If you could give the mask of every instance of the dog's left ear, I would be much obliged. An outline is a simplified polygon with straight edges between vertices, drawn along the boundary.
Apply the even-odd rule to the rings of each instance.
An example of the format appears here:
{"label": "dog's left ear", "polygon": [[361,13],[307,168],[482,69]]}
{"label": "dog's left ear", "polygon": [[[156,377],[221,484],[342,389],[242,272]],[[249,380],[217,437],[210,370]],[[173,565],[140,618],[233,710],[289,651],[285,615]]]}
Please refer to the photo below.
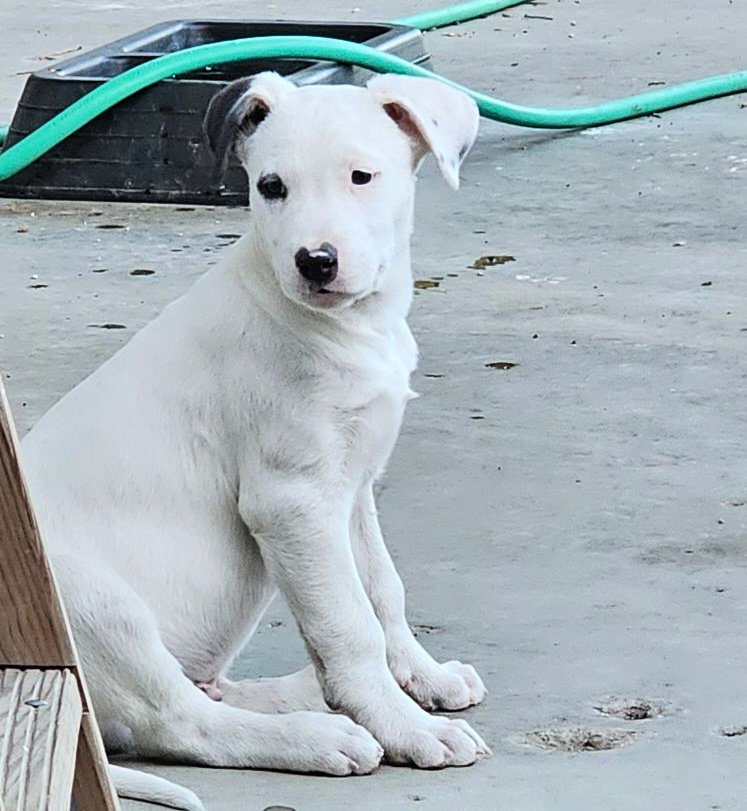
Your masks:
{"label": "dog's left ear", "polygon": [[265,72],[231,82],[211,99],[203,121],[203,130],[206,142],[216,162],[216,180],[222,181],[230,156],[234,152],[243,157],[240,149],[270,113],[281,97],[297,88],[293,83],[273,72]]}
{"label": "dog's left ear", "polygon": [[465,93],[437,80],[393,74],[386,74],[373,77],[366,85],[374,98],[389,116],[412,141],[416,162],[420,161],[428,151],[432,153],[445,180],[456,190],[459,185],[459,169],[462,161],[473,144],[476,137],[479,124],[479,113],[476,103]]}

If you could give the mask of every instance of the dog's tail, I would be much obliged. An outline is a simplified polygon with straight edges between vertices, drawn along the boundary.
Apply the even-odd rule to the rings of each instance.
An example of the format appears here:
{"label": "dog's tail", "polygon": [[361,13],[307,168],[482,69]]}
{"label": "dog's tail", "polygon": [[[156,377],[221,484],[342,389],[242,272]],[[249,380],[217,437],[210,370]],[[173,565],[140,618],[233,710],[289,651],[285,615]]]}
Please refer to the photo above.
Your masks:
{"label": "dog's tail", "polygon": [[195,793],[157,776],[117,766],[110,765],[109,770],[117,793],[120,797],[143,801],[186,811],[206,811],[205,807]]}

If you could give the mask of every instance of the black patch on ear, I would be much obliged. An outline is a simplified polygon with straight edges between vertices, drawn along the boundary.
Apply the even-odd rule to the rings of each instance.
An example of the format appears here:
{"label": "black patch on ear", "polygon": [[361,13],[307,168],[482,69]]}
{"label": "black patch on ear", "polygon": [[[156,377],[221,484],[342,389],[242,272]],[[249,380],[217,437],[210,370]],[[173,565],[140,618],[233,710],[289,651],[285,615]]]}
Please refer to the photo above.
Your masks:
{"label": "black patch on ear", "polygon": [[253,77],[247,77],[232,82],[216,94],[209,103],[203,122],[203,133],[206,144],[215,161],[214,178],[217,187],[222,184],[230,158],[234,151],[237,138],[240,132],[246,136],[250,135],[269,113],[268,105],[258,101],[247,110],[245,99],[251,88]]}
{"label": "black patch on ear", "polygon": [[[239,124],[239,100],[248,93],[252,82],[252,77],[237,80],[229,84],[212,97],[209,104],[203,120],[203,131],[207,145],[214,157],[218,158],[231,147]],[[242,107],[241,111],[242,117],[244,111]]]}

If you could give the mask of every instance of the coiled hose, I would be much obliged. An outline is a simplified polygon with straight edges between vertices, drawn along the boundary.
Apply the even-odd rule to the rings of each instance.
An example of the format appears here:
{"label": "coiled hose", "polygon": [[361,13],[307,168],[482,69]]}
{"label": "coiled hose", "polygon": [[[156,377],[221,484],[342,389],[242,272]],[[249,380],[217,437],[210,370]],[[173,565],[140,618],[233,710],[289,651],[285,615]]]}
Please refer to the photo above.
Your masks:
{"label": "coiled hose", "polygon": [[[125,72],[90,92],[12,147],[0,153],[0,180],[6,179],[23,169],[101,113],[140,90],[161,80],[211,65],[255,58],[301,58],[354,64],[374,71],[399,73],[438,79],[464,91],[474,98],[483,116],[504,123],[531,128],[562,129],[601,126],[747,90],[747,71],[715,76],[676,86],[657,90],[589,107],[570,109],[549,109],[525,107],[502,101],[464,87],[446,78],[394,56],[359,44],[330,38],[301,36],[272,36],[240,39],[198,46],[162,56]],[[395,21],[424,29],[444,26],[454,22],[481,16],[522,3],[527,0],[502,0],[496,3],[479,0]]]}

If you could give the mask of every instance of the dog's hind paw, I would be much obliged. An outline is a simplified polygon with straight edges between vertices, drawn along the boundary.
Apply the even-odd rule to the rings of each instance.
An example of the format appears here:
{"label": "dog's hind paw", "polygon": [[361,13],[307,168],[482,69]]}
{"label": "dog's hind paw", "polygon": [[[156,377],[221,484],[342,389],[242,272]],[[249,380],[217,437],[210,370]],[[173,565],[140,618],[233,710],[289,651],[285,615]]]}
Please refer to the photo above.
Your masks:
{"label": "dog's hind paw", "polygon": [[213,679],[206,682],[195,682],[195,685],[213,701],[223,701],[223,692],[217,683],[217,679]]}

